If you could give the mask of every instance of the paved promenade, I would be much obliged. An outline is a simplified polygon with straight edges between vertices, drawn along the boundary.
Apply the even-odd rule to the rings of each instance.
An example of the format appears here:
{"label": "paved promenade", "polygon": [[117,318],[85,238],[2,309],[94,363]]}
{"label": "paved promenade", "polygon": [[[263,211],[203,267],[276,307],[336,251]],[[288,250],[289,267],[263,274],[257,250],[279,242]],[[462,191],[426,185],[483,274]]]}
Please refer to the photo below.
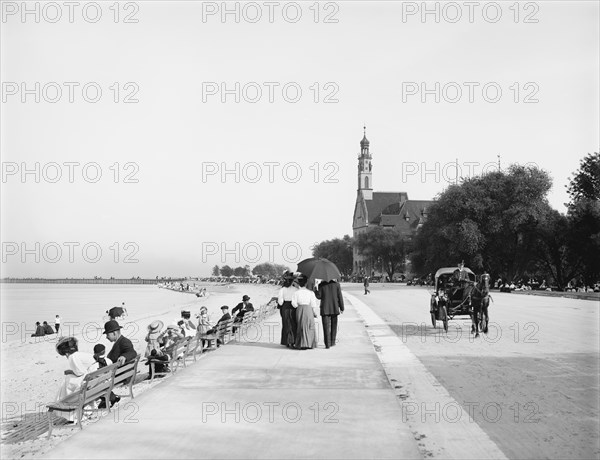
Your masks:
{"label": "paved promenade", "polygon": [[415,439],[401,419],[401,407],[392,389],[363,324],[353,307],[348,303],[345,313],[339,317],[338,345],[324,349],[319,317],[319,348],[312,350],[292,350],[280,345],[280,316],[276,314],[265,320],[261,329],[251,327],[245,335],[213,352],[207,353],[199,360],[133,400],[122,399],[117,410],[62,443],[48,453],[47,458],[73,459],[224,458],[387,458],[404,459],[421,458]]}

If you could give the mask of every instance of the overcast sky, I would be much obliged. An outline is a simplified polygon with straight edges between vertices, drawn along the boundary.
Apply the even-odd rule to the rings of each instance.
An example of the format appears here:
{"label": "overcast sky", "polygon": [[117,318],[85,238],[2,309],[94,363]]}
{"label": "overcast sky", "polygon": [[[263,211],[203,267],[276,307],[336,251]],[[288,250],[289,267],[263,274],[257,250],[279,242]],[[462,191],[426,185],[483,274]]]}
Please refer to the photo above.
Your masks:
{"label": "overcast sky", "polygon": [[430,12],[422,16],[422,2],[227,3],[230,12],[224,15],[222,2],[153,2],[89,3],[27,3],[30,12],[23,15],[23,2],[2,2],[1,45],[2,109],[1,116],[3,277],[47,277],[208,275],[214,264],[236,266],[269,261],[294,267],[315,242],[351,234],[357,183],[357,157],[365,123],[372,153],[374,191],[405,191],[411,199],[433,199],[455,178],[457,161],[464,177],[484,170],[513,163],[538,165],[551,175],[554,185],[548,199],[554,208],[565,212],[565,186],[584,155],[599,149],[599,2],[481,2],[470,10],[469,3],[427,3]]}

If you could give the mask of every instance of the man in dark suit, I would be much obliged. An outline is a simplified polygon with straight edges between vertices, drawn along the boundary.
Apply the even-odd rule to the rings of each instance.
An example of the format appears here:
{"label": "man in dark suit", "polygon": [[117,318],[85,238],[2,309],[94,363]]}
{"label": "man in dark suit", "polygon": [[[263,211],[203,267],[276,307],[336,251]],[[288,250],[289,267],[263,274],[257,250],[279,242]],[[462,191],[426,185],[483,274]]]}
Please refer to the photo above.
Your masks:
{"label": "man in dark suit", "polygon": [[[249,302],[250,296],[244,295],[241,302],[237,306],[233,308],[232,313],[235,317],[235,323],[241,323],[245,314],[248,312],[253,312],[254,310],[253,304]],[[235,333],[237,328],[235,326],[232,331]]]}
{"label": "man in dark suit", "polygon": [[249,301],[251,297],[244,295],[241,302],[233,309],[231,314],[236,315],[236,321],[241,321],[244,315],[248,312],[254,311],[253,305]]}
{"label": "man in dark suit", "polygon": [[[131,341],[123,335],[120,332],[121,327],[116,320],[110,320],[103,325],[105,329],[104,333],[109,341],[113,342],[112,348],[107,357],[109,359],[120,366],[132,361],[136,358],[137,354]],[[110,397],[111,407],[120,400],[120,397],[111,392]],[[100,409],[105,402],[102,401],[99,406]]]}
{"label": "man in dark suit", "polygon": [[[214,328],[213,328],[207,332],[207,334],[211,334],[215,333],[220,323],[225,322],[231,319],[232,318],[229,312],[229,307],[225,305],[224,304],[221,308],[223,314],[221,318],[218,321]],[[218,346],[223,343],[222,342],[220,338],[217,338],[217,346]]]}
{"label": "man in dark suit", "polygon": [[324,281],[319,284],[318,292],[316,292],[317,299],[320,299],[320,314],[322,318],[322,322],[324,334],[325,347],[328,349],[336,344],[337,326],[339,314],[344,311],[344,304],[340,285],[334,280],[328,282]]}

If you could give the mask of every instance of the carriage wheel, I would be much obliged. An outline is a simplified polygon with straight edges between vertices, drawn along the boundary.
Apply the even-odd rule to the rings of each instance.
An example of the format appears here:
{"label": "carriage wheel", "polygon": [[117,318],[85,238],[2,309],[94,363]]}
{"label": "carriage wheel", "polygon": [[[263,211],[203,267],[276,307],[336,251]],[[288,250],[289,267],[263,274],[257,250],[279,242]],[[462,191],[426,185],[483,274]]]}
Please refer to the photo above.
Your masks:
{"label": "carriage wheel", "polygon": [[436,328],[436,319],[435,312],[431,312],[431,318],[433,327]]}

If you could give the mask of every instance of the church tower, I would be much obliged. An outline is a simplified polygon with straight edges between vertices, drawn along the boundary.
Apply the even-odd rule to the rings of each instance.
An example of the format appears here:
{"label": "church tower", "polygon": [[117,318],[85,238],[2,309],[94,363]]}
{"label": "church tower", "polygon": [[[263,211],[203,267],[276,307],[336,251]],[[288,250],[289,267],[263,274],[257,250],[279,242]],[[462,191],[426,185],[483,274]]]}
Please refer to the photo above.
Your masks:
{"label": "church tower", "polygon": [[358,158],[358,192],[361,192],[365,200],[372,200],[373,193],[372,174],[372,165],[371,163],[372,157],[369,151],[369,142],[366,136],[366,127],[365,125],[363,139],[360,141],[361,151]]}

